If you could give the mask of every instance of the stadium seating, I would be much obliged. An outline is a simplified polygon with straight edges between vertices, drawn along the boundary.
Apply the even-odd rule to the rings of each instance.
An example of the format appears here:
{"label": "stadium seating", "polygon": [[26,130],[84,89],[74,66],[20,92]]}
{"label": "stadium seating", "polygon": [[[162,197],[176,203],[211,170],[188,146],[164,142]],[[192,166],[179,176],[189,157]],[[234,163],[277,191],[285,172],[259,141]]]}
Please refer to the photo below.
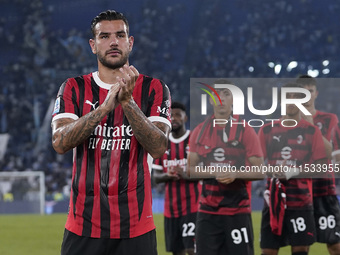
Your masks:
{"label": "stadium seating", "polygon": [[[45,122],[51,114],[47,109],[54,98],[60,85],[66,78],[95,70],[97,61],[87,46],[88,39],[91,35],[89,28],[91,19],[102,10],[115,9],[126,14],[129,20],[131,34],[135,36],[135,45],[130,60],[141,72],[164,80],[170,88],[173,100],[178,100],[189,106],[189,88],[190,77],[294,77],[311,69],[319,70],[319,77],[327,78],[340,76],[338,18],[340,4],[334,0],[314,1],[308,0],[288,1],[280,0],[275,2],[268,0],[251,1],[239,0],[235,1],[175,0],[171,1],[151,0],[132,0],[128,5],[123,1],[91,0],[45,0],[24,1],[20,0],[4,0],[0,12],[0,38],[3,43],[0,49],[0,70],[3,80],[0,89],[0,133],[9,133],[11,137],[4,159],[0,161],[0,171],[24,171],[28,169],[45,171],[47,191],[52,197],[54,192],[62,192],[69,183],[71,155],[57,156],[50,144],[50,130],[45,131],[44,144],[37,144]],[[340,105],[337,104],[339,91],[325,90],[318,105],[320,109],[331,110],[340,117]],[[268,66],[269,62],[282,65],[282,70],[278,73]],[[286,68],[291,61],[297,61],[299,66],[288,72]],[[324,60],[329,60],[329,74],[325,69]]]}

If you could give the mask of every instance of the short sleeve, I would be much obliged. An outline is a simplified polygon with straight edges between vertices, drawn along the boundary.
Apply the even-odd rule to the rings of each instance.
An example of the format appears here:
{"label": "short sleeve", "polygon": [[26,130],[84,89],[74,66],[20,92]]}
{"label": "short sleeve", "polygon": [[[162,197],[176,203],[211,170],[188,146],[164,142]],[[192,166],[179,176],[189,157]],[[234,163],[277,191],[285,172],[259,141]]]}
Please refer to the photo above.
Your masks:
{"label": "short sleeve", "polygon": [[313,163],[314,161],[322,159],[327,158],[326,152],[323,140],[321,131],[317,128],[315,128],[315,132],[313,136],[312,149],[312,155],[311,159]]}
{"label": "short sleeve", "polygon": [[151,106],[150,112],[149,116],[147,116],[150,121],[155,122],[162,122],[166,124],[170,127],[171,127],[171,98],[169,89],[167,85],[163,82],[159,80],[155,79],[154,78],[151,84],[152,88],[149,96],[154,98],[153,103]]}
{"label": "short sleeve", "polygon": [[332,130],[336,128],[334,127],[336,127],[338,123],[338,119],[336,115],[335,114],[331,114],[331,118],[329,127],[327,131],[326,139],[330,141],[332,136]]}
{"label": "short sleeve", "polygon": [[335,126],[332,132],[332,139],[333,151],[332,155],[333,157],[339,154],[340,154],[340,122],[339,124]]}
{"label": "short sleeve", "polygon": [[52,115],[52,121],[62,118],[71,118],[75,120],[79,118],[79,108],[77,102],[76,90],[75,89],[72,84],[72,80],[68,78],[61,86],[57,95],[54,108]]}

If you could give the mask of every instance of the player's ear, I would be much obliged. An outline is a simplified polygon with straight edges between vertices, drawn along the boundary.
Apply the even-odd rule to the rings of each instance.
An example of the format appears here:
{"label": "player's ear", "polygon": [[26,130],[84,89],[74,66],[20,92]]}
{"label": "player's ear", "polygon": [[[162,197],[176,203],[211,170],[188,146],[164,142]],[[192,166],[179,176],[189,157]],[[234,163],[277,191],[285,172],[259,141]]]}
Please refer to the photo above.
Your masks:
{"label": "player's ear", "polygon": [[129,49],[131,53],[133,47],[134,41],[134,37],[132,36],[130,36],[128,40],[129,40]]}
{"label": "player's ear", "polygon": [[95,54],[97,53],[95,45],[95,40],[94,39],[90,39],[89,42],[91,49],[92,53]]}
{"label": "player's ear", "polygon": [[187,122],[188,118],[187,114],[186,116],[185,114],[184,122]]}

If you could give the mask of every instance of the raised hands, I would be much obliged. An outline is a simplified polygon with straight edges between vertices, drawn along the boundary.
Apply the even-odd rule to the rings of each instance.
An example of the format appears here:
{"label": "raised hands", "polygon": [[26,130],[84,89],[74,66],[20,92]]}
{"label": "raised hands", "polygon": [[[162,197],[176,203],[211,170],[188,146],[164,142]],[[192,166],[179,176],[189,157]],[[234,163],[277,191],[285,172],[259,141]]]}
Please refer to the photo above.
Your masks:
{"label": "raised hands", "polygon": [[107,113],[113,110],[117,107],[119,103],[122,104],[129,101],[132,97],[132,95],[135,85],[137,79],[139,75],[139,73],[135,67],[131,66],[125,65],[119,69],[120,73],[120,75],[116,77],[117,82],[111,86],[111,87],[102,105]]}
{"label": "raised hands", "polygon": [[118,102],[122,104],[126,103],[127,102],[132,98],[132,94],[135,86],[136,80],[138,79],[139,73],[135,67],[131,66],[125,65],[118,70],[121,72],[121,77],[117,76],[117,80],[119,84],[120,88],[120,90],[118,94]]}
{"label": "raised hands", "polygon": [[119,90],[120,92],[120,87],[119,83],[117,83],[112,85],[102,105],[102,107],[104,107],[106,111],[106,112],[110,112],[116,108],[118,104],[118,100],[117,98]]}

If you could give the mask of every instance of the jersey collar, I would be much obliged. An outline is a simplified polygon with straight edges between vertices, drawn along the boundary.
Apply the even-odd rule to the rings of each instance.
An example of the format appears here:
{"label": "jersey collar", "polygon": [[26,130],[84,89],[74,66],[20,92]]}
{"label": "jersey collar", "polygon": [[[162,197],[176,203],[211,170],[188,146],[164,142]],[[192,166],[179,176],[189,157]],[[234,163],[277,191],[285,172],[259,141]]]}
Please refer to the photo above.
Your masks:
{"label": "jersey collar", "polygon": [[110,84],[106,83],[101,80],[100,79],[98,75],[98,71],[94,72],[92,74],[94,80],[98,86],[104,89],[108,90],[110,89],[112,85],[116,85],[114,84]]}

